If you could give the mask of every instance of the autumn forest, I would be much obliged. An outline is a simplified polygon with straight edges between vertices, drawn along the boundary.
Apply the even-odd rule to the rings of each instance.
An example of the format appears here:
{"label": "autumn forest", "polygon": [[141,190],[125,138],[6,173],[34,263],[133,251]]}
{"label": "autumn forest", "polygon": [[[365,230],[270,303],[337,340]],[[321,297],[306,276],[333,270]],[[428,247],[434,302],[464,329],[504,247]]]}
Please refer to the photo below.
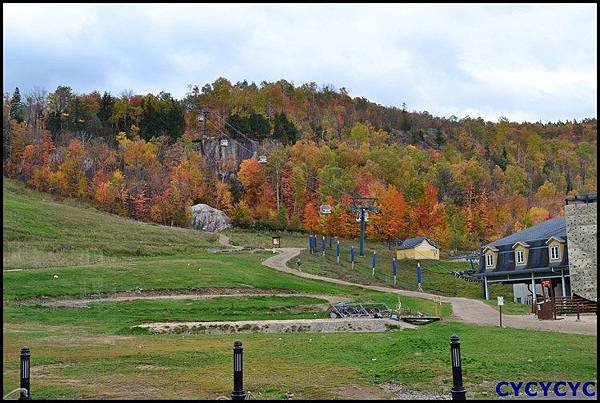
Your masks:
{"label": "autumn forest", "polygon": [[[388,240],[420,235],[430,237],[448,249],[474,250],[484,243],[562,214],[565,196],[596,192],[597,170],[597,120],[516,123],[504,118],[492,123],[477,117],[436,117],[426,112],[409,111],[407,105],[383,106],[361,97],[351,98],[345,89],[311,83],[296,86],[284,80],[256,84],[218,79],[201,87],[191,85],[184,99],[175,99],[168,93],[140,95],[127,92],[117,95],[105,92],[77,93],[63,85],[50,92],[37,88],[28,93],[5,93],[3,105],[3,176],[19,179],[32,188],[61,197],[85,200],[102,210],[143,221],[187,227],[191,218],[191,206],[202,202],[224,211],[237,226],[257,229],[296,230],[346,237],[356,236],[359,229],[350,206],[353,195],[375,197],[381,213],[369,215],[367,238]],[[202,137],[225,139],[247,152],[258,150],[254,158],[213,160],[202,152]],[[329,203],[333,213],[321,216],[318,206]],[[266,163],[259,162],[258,155],[266,155]]]}

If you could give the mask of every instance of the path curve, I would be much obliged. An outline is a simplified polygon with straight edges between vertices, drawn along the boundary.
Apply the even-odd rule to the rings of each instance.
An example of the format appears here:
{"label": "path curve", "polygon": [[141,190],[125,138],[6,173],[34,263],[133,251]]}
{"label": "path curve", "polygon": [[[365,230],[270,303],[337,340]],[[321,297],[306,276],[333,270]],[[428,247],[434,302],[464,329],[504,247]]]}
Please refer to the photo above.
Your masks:
{"label": "path curve", "polygon": [[[378,291],[431,300],[439,299],[452,305],[453,315],[460,321],[473,324],[497,326],[499,322],[499,313],[493,308],[481,301],[466,298],[441,296],[423,292],[396,289],[382,286],[374,286],[359,284],[303,272],[287,267],[286,263],[300,254],[304,248],[279,248],[279,253],[263,261],[263,265],[286,273],[305,278]],[[597,316],[582,316],[578,323],[574,317],[568,317],[555,321],[540,321],[533,315],[503,315],[503,326],[506,327],[591,335],[597,336]]]}

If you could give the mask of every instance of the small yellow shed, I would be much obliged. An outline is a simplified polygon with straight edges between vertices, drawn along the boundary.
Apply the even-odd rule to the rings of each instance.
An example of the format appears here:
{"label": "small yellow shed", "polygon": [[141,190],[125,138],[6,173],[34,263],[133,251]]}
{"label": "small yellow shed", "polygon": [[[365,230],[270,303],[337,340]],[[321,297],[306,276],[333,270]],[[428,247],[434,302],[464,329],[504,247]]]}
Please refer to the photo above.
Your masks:
{"label": "small yellow shed", "polygon": [[418,237],[414,238],[410,238],[403,241],[397,248],[397,259],[432,259],[439,260],[439,248],[435,242],[424,237]]}

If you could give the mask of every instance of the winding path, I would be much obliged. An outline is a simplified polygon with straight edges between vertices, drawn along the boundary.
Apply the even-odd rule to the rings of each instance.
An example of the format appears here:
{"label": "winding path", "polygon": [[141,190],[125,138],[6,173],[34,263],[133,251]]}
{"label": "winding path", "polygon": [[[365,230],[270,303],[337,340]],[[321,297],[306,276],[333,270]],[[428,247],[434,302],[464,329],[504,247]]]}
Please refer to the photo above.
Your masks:
{"label": "winding path", "polygon": [[[503,326],[506,327],[538,330],[591,335],[597,336],[597,321],[596,316],[582,316],[578,323],[574,317],[568,317],[555,321],[541,321],[532,315],[503,315]],[[364,285],[298,271],[287,267],[286,263],[301,253],[304,248],[281,248],[277,254],[264,260],[262,265],[284,272],[305,278],[378,291],[431,300],[439,299],[440,296],[423,292],[396,289],[387,287]],[[466,298],[441,296],[441,301],[452,304],[453,315],[462,322],[483,325],[497,326],[499,321],[499,313],[493,308],[481,301]]]}

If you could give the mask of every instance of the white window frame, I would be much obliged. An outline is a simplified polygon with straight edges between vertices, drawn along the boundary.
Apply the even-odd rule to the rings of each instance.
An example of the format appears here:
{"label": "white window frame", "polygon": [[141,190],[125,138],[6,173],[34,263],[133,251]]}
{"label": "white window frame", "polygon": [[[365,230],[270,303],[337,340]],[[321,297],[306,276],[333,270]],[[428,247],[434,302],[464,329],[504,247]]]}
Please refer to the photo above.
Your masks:
{"label": "white window frame", "polygon": [[[521,265],[525,263],[525,254],[523,250],[517,250],[515,253],[515,260],[517,265]],[[520,257],[521,259],[518,258]]]}
{"label": "white window frame", "polygon": [[[553,261],[560,260],[560,249],[558,245],[551,245],[550,248],[550,260]],[[556,257],[552,256],[554,255],[553,251],[556,251]]]}
{"label": "white window frame", "polygon": [[486,254],[486,267],[493,267],[494,265],[493,258],[493,254],[489,253],[490,254]]}

